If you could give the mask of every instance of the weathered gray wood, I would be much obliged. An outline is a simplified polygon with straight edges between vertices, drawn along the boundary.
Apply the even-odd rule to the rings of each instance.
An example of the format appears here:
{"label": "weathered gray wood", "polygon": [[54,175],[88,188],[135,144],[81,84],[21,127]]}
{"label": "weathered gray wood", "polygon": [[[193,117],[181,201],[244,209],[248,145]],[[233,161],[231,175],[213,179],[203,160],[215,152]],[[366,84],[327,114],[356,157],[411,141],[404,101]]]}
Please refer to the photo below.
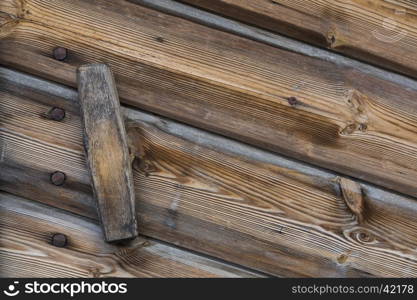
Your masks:
{"label": "weathered gray wood", "polygon": [[97,202],[106,240],[110,242],[137,237],[137,223],[135,217],[135,204],[132,171],[127,142],[126,133],[120,112],[120,104],[113,76],[109,67],[103,64],[90,64],[82,66],[78,69],[78,78],[79,98],[84,128],[84,141],[87,157],[87,162],[91,173],[93,189]]}

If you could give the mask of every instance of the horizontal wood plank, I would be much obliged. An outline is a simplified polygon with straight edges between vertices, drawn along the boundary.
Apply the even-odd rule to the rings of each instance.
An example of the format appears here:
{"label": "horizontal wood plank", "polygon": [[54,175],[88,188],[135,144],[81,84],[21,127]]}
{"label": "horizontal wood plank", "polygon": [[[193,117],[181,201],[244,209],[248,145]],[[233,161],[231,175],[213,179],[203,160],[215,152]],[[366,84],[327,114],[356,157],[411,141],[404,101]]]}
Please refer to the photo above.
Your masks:
{"label": "horizontal wood plank", "polygon": [[[247,271],[158,242],[141,237],[122,246],[116,246],[104,242],[102,238],[102,231],[99,225],[92,221],[57,209],[0,192],[0,277],[139,277],[259,277],[259,274]],[[64,247],[56,247],[53,242],[54,235],[64,235],[67,241]]]}
{"label": "horizontal wood plank", "polygon": [[210,0],[179,0],[183,2],[202,8],[275,32],[289,36],[318,46],[325,47],[352,57],[366,61],[417,78],[417,45],[417,5],[414,1],[396,0],[391,1],[371,0],[357,0],[335,1],[321,0],[317,1],[305,0]]}
{"label": "horizontal wood plank", "polygon": [[[125,108],[131,150],[135,155],[134,176],[139,227],[142,234],[277,276],[326,277],[417,276],[416,232],[417,228],[417,201],[412,198],[395,194],[365,183],[325,171],[193,128],[145,113]],[[68,112],[68,117],[62,123],[42,118],[42,112],[49,110],[47,92],[41,87],[48,86],[52,104],[56,107],[60,93],[63,107],[77,101],[77,93],[56,84],[37,84],[28,77],[10,71],[8,78],[21,88],[16,90],[11,83],[1,88],[2,109],[0,139],[3,146],[0,179],[0,189],[94,218],[92,195],[86,189],[89,183],[82,146],[81,118],[76,113]],[[55,169],[66,173],[69,182],[51,191],[48,174]],[[65,139],[55,142],[65,132]],[[37,176],[30,177],[29,169]],[[20,178],[16,182],[10,178]],[[77,196],[82,192],[84,197]]]}
{"label": "horizontal wood plank", "polygon": [[[417,91],[357,70],[269,46],[123,1],[47,0],[28,0],[12,14],[9,9],[5,11],[19,20],[11,30],[4,29],[0,49],[0,63],[72,86],[76,85],[75,68],[82,63],[105,62],[114,70],[121,100],[125,103],[270,150],[417,197],[417,166],[416,103]],[[58,46],[68,48],[68,57],[62,61],[52,59],[53,49]]]}

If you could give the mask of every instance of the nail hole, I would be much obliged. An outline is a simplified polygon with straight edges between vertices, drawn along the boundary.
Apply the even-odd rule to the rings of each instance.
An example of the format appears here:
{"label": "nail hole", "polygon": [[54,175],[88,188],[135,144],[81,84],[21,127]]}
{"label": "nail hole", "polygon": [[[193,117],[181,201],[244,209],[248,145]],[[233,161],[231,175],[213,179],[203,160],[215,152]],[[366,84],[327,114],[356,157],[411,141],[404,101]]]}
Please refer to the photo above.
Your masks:
{"label": "nail hole", "polygon": [[362,124],[359,125],[359,130],[362,131],[366,131],[367,129],[367,124],[362,123]]}
{"label": "nail hole", "polygon": [[287,99],[288,103],[292,106],[296,106],[298,103],[299,105],[299,103],[296,97],[290,97],[288,98]]}

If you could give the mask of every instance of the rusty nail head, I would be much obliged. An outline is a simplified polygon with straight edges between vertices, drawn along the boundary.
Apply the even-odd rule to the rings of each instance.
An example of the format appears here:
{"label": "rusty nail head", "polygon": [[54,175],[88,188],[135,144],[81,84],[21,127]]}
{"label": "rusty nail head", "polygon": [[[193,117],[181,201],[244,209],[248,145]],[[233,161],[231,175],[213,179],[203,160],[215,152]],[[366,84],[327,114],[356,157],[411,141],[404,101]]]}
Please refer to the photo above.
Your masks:
{"label": "rusty nail head", "polygon": [[65,118],[66,114],[65,110],[63,109],[54,107],[54,108],[51,109],[48,114],[49,118],[56,121],[61,121]]}
{"label": "rusty nail head", "polygon": [[57,171],[53,173],[52,172],[50,179],[53,184],[57,186],[59,186],[63,185],[66,179],[66,175],[64,173]]}
{"label": "rusty nail head", "polygon": [[53,235],[51,241],[52,245],[56,246],[61,248],[66,246],[67,244],[67,239],[66,235],[58,233]]}
{"label": "rusty nail head", "polygon": [[65,60],[66,59],[68,54],[68,50],[66,48],[60,47],[55,47],[53,51],[53,55],[54,59],[61,61]]}

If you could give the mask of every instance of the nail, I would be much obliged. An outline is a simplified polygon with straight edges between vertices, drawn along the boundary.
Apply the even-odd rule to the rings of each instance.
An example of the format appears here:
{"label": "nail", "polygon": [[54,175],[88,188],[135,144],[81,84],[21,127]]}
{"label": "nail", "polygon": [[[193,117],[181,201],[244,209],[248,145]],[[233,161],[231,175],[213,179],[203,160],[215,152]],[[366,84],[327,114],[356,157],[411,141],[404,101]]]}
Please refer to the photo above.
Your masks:
{"label": "nail", "polygon": [[68,50],[66,48],[60,47],[55,47],[53,51],[53,55],[54,59],[61,61],[65,60],[66,59],[68,54]]}
{"label": "nail", "polygon": [[67,240],[68,242],[66,235],[58,233],[53,235],[51,240],[51,244],[57,247],[63,248],[64,247],[67,245]]}
{"label": "nail", "polygon": [[59,186],[63,185],[66,179],[66,175],[64,173],[57,171],[53,173],[52,172],[50,179],[53,184],[57,186]]}
{"label": "nail", "polygon": [[66,114],[64,109],[53,107],[48,113],[48,117],[53,120],[57,121],[61,121],[65,118]]}

